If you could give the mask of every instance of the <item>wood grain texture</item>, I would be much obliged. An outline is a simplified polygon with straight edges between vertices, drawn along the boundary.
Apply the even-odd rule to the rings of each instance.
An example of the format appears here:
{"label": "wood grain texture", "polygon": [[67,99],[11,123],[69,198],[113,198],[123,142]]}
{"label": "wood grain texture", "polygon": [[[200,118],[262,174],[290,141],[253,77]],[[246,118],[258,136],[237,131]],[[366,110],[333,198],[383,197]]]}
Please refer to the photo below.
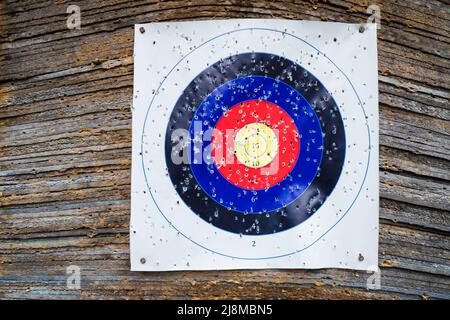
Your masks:
{"label": "wood grain texture", "polygon": [[[306,1],[220,1],[216,0],[174,1],[76,1],[82,10],[81,30],[68,30],[66,8],[72,1],[53,1],[7,0],[0,4],[0,298],[65,299],[112,299],[203,298],[380,299],[427,298],[450,299],[450,216],[449,212],[450,148],[450,78],[450,7],[447,1],[362,1],[350,0]],[[381,290],[366,290],[367,273],[341,270],[288,270],[145,273],[129,271],[129,240],[131,137],[131,115],[133,60],[133,24],[165,21],[236,18],[276,18],[317,20],[359,23],[366,21],[368,4],[380,4],[383,25],[378,34],[380,109],[380,248]],[[66,288],[66,267],[72,264],[80,266],[82,275],[81,291]]]}

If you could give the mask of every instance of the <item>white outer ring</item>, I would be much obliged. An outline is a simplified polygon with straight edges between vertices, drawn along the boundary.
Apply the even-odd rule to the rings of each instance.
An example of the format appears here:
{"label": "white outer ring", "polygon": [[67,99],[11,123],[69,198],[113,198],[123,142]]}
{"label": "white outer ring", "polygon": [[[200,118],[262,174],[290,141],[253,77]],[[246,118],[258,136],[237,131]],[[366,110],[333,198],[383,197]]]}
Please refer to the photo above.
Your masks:
{"label": "white outer ring", "polygon": [[[346,212],[360,189],[367,165],[369,148],[369,139],[365,116],[359,101],[351,85],[333,63],[310,46],[293,37],[286,36],[280,37],[281,32],[255,29],[231,33],[215,39],[199,47],[178,65],[177,71],[167,77],[154,99],[145,124],[143,139],[143,158],[148,184],[153,197],[159,208],[172,225],[192,241],[214,252],[229,256],[246,259],[263,259],[285,255],[299,251],[313,243],[329,230]],[[340,178],[332,193],[318,211],[307,220],[296,227],[275,234],[252,236],[239,235],[222,230],[208,223],[192,212],[180,198],[174,188],[169,176],[164,174],[167,170],[165,163],[164,138],[171,111],[177,100],[192,79],[210,65],[231,55],[248,52],[248,46],[255,52],[271,53],[289,59],[306,67],[327,89],[333,96],[342,116],[346,132],[346,152],[345,161]],[[229,42],[233,43],[233,50],[229,47]]]}

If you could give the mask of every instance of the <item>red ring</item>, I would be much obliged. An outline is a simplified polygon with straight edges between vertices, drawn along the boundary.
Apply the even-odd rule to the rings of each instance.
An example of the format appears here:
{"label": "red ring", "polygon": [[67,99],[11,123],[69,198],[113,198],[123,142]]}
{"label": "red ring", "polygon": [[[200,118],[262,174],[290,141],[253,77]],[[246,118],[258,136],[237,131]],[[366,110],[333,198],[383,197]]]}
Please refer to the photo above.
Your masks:
{"label": "red ring", "polygon": [[[299,156],[300,142],[298,131],[294,122],[287,112],[275,104],[267,101],[259,100],[249,100],[235,105],[222,115],[215,128],[212,136],[211,149],[213,160],[222,176],[231,183],[242,188],[252,190],[259,190],[269,188],[281,181],[289,174],[295,165]],[[278,152],[272,162],[265,166],[260,168],[256,168],[248,167],[241,163],[234,154],[234,139],[238,130],[246,125],[255,122],[259,122],[268,126],[274,130],[278,138]]]}

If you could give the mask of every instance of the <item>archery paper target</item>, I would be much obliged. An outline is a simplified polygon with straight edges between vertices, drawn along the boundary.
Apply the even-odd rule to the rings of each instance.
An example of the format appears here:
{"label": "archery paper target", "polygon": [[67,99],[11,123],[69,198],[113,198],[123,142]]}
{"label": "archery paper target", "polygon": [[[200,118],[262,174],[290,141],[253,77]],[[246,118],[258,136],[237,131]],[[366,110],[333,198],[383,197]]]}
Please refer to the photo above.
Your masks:
{"label": "archery paper target", "polygon": [[[135,63],[135,94],[133,120],[132,222],[131,226],[132,264],[136,270],[155,270],[286,267],[339,267],[366,268],[376,260],[377,214],[377,139],[376,70],[374,28],[368,25],[365,36],[357,31],[359,26],[338,24],[337,31],[322,23],[286,22],[263,20],[239,20],[216,24],[212,22],[157,24],[144,25],[145,34],[136,34]],[[332,42],[336,37],[348,45],[337,52],[315,38],[308,41],[316,33]],[[354,47],[359,48],[364,65],[348,63],[355,55]],[[363,212],[355,213],[355,205],[368,208],[369,216]],[[311,251],[323,247],[319,258]],[[366,262],[354,258],[360,254],[366,257]],[[352,252],[353,248],[360,248],[358,253]]]}

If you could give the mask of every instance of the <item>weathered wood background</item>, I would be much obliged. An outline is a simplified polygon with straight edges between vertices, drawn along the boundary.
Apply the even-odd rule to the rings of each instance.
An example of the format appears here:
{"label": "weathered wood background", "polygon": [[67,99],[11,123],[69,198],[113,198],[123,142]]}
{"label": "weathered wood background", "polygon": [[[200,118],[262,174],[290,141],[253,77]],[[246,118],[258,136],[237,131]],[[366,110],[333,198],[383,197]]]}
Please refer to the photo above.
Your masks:
{"label": "weathered wood background", "polygon": [[[364,1],[224,1],[212,0],[190,1],[55,1],[7,0],[0,3],[0,298],[340,298],[450,298],[450,255],[449,174],[450,170],[449,107],[450,6],[448,1],[421,0],[370,2]],[[130,206],[131,118],[133,58],[133,24],[146,22],[228,18],[277,18],[318,20],[360,23],[366,21],[368,4],[380,4],[382,29],[378,33],[380,106],[381,171],[380,246],[381,290],[366,290],[367,273],[340,270],[244,271],[150,273],[129,272],[128,234]],[[81,266],[81,290],[69,290],[66,286],[66,267],[72,264]],[[66,26],[68,4],[78,4],[81,9],[81,30],[69,30]]]}

